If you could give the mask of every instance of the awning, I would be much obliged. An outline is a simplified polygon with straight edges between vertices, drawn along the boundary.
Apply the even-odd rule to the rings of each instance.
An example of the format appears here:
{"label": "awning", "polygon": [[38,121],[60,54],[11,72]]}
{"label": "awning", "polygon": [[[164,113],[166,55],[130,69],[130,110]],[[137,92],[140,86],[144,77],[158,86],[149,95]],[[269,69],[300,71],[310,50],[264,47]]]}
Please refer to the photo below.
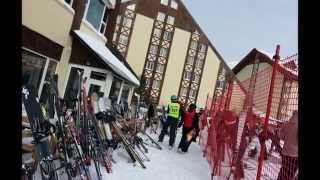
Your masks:
{"label": "awning", "polygon": [[122,64],[120,60],[112,54],[112,52],[106,47],[104,43],[97,40],[89,35],[85,34],[85,33],[78,30],[74,30],[75,34],[97,55],[116,73],[120,76],[124,78],[134,84],[138,86],[140,85],[139,81],[135,76],[135,75],[130,72],[124,64]]}

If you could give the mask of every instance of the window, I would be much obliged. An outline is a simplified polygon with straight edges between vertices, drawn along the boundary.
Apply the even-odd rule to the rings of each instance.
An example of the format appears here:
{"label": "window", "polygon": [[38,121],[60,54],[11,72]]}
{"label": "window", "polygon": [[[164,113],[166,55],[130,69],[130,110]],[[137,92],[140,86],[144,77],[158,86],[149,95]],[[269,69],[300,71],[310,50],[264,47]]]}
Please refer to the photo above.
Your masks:
{"label": "window", "polygon": [[128,41],[128,37],[124,35],[121,34],[119,37],[119,43],[126,45],[127,45]]}
{"label": "window", "polygon": [[185,87],[181,88],[180,95],[181,96],[186,96],[187,92],[187,88],[183,88]]}
{"label": "window", "polygon": [[203,60],[199,59],[198,58],[196,66],[200,67],[201,68],[203,64]]}
{"label": "window", "polygon": [[121,20],[121,16],[119,14],[117,17],[116,23],[119,24],[120,24]]}
{"label": "window", "polygon": [[206,45],[202,44],[200,46],[200,52],[205,52],[206,50]]}
{"label": "window", "polygon": [[193,65],[194,61],[194,57],[190,56],[188,56],[187,61],[188,64]]}
{"label": "window", "polygon": [[195,74],[194,74],[193,78],[193,82],[194,82],[198,83],[200,79],[200,76]]}
{"label": "window", "polygon": [[[45,108],[46,112],[47,115],[49,111],[48,99],[49,101],[50,86],[48,85],[50,84],[44,83],[42,89],[42,91],[40,97],[40,104]],[[57,62],[50,60],[49,59],[49,63],[47,68],[47,72],[45,77],[45,81],[49,81],[53,76],[55,73],[56,68],[57,64]]]}
{"label": "window", "polygon": [[163,5],[167,6],[168,5],[168,1],[170,0],[162,0],[159,2]]}
{"label": "window", "polygon": [[121,100],[127,101],[129,96],[130,88],[131,87],[126,84],[124,84],[121,95]]}
{"label": "window", "polygon": [[167,49],[165,48],[161,48],[160,51],[159,56],[163,57],[167,57]]}
{"label": "window", "polygon": [[73,0],[64,0],[64,2],[71,6],[72,6],[73,2]]}
{"label": "window", "polygon": [[171,25],[174,25],[174,22],[175,18],[171,16],[168,16],[167,23]]}
{"label": "window", "polygon": [[111,87],[109,95],[110,100],[111,98],[112,103],[116,102],[118,98],[120,92],[121,84],[121,80],[115,77],[114,77]]}
{"label": "window", "polygon": [[160,87],[160,81],[158,80],[154,80],[153,83],[152,88],[155,89],[159,89]]}
{"label": "window", "polygon": [[105,11],[104,15],[101,25],[100,29],[100,33],[104,34],[106,29],[107,23],[107,14]]}
{"label": "window", "polygon": [[92,71],[90,75],[90,78],[93,79],[103,81],[105,81],[107,76],[105,73],[103,73]]}
{"label": "window", "polygon": [[127,9],[129,9],[133,11],[135,10],[136,5],[134,4],[127,6]]}
{"label": "window", "polygon": [[190,89],[189,93],[189,97],[193,97],[193,99],[196,95],[196,91],[192,89]]}
{"label": "window", "polygon": [[174,0],[172,0],[170,6],[172,7],[170,8],[177,9],[178,7],[178,5],[176,1]]}
{"label": "window", "polygon": [[154,64],[154,62],[150,61],[148,61],[146,65],[146,68],[150,70],[153,70]]}
{"label": "window", "polygon": [[71,101],[71,100],[76,99],[78,94],[79,88],[79,80],[78,71],[82,72],[85,70],[78,68],[72,67],[70,71],[69,78],[67,84],[67,88],[66,88],[64,97],[67,101],[68,102],[67,107],[70,108],[74,108],[75,106],[75,101]]}
{"label": "window", "polygon": [[123,19],[123,26],[125,26],[129,28],[131,27],[132,23],[132,19],[125,17]]}
{"label": "window", "polygon": [[88,0],[89,2],[89,3],[86,15],[86,19],[95,29],[99,30],[103,16],[104,13],[105,5],[102,1],[103,0]]}
{"label": "window", "polygon": [[158,20],[164,22],[165,18],[165,14],[161,12],[158,12],[157,19]]}
{"label": "window", "polygon": [[162,64],[157,64],[157,66],[156,71],[160,73],[163,73],[164,69],[164,65]]}
{"label": "window", "polygon": [[30,52],[23,50],[22,53],[22,84],[24,85],[29,84],[33,85],[33,89],[34,87],[37,93],[38,92],[46,63],[46,58],[40,56]]}
{"label": "window", "polygon": [[157,28],[154,29],[154,34],[153,32],[154,36],[155,36],[159,38],[160,38],[161,34],[161,30]]}
{"label": "window", "polygon": [[113,36],[113,41],[116,42],[117,35],[116,31]]}
{"label": "window", "polygon": [[195,41],[191,41],[191,43],[190,48],[195,49],[193,50],[197,49],[198,43]]}
{"label": "window", "polygon": [[190,80],[191,76],[191,72],[186,71],[184,74],[184,79],[189,80]]}
{"label": "window", "polygon": [[150,45],[150,53],[155,54],[157,54],[158,46],[154,45]]}
{"label": "window", "polygon": [[163,39],[167,41],[170,41],[172,37],[172,32],[165,31],[164,34]]}

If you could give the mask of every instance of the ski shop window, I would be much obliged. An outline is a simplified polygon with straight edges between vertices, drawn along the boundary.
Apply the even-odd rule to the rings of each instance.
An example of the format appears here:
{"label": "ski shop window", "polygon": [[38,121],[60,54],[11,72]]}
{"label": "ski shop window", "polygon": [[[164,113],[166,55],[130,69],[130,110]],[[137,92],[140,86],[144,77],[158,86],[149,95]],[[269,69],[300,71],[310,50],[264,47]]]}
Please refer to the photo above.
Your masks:
{"label": "ski shop window", "polygon": [[[48,65],[46,74],[45,79],[45,81],[43,85],[41,94],[40,98],[40,102],[48,113],[49,109],[48,101],[49,97],[49,85],[48,83],[55,73],[57,65],[57,62],[52,60],[49,60],[49,64]],[[60,78],[58,76],[58,83]]]}
{"label": "ski shop window", "polygon": [[123,87],[121,95],[121,99],[122,101],[126,101],[127,103],[129,95],[130,91],[130,86],[126,84],[124,84]]}
{"label": "ski shop window", "polygon": [[79,90],[79,84],[80,86],[78,71],[81,72],[85,71],[84,70],[80,68],[78,68],[72,67],[70,71],[69,77],[65,93],[64,97],[67,102],[68,109],[69,108],[73,108],[75,106],[75,102],[72,100],[75,100],[77,98]]}
{"label": "ski shop window", "polygon": [[29,52],[25,50],[22,50],[22,85],[31,84],[36,91],[37,93],[39,90],[40,86],[45,67],[46,63],[46,58],[40,56],[33,53]]}
{"label": "ski shop window", "polygon": [[109,97],[112,101],[113,103],[117,101],[120,91],[121,85],[121,80],[116,77],[114,77],[110,91]]}
{"label": "ski shop window", "polygon": [[100,31],[100,27],[102,23],[103,20],[107,18],[104,18],[105,7],[106,7],[105,3],[101,0],[88,0],[86,16],[86,20],[97,30]]}

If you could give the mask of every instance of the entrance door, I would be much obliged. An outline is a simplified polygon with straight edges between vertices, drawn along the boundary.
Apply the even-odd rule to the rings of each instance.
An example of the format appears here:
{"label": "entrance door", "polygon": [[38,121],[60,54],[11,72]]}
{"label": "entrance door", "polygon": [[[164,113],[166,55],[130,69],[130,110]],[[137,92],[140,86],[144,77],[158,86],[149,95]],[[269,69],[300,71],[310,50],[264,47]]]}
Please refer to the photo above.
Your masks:
{"label": "entrance door", "polygon": [[91,71],[88,80],[88,96],[92,96],[90,95],[94,92],[98,93],[99,92],[103,93],[103,96],[107,95],[106,94],[106,78],[107,74],[105,73],[95,71]]}

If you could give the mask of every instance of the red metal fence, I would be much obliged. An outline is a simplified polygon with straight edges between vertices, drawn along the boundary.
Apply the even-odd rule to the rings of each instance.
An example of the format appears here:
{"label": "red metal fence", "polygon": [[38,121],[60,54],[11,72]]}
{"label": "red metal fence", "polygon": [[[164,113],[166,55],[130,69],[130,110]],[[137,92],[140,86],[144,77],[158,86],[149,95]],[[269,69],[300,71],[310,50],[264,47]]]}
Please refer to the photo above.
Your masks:
{"label": "red metal fence", "polygon": [[298,128],[297,121],[298,99],[298,71],[297,54],[279,61],[279,46],[276,52],[272,65],[262,66],[258,59],[252,66],[252,71],[250,77],[240,82],[232,72],[228,71],[226,67],[222,66],[219,69],[217,81],[213,97],[208,97],[204,113],[201,120],[200,144],[204,155],[207,159],[212,169],[212,176],[223,177],[229,179],[269,179],[290,180],[295,178],[298,173],[297,146],[297,132]]}

